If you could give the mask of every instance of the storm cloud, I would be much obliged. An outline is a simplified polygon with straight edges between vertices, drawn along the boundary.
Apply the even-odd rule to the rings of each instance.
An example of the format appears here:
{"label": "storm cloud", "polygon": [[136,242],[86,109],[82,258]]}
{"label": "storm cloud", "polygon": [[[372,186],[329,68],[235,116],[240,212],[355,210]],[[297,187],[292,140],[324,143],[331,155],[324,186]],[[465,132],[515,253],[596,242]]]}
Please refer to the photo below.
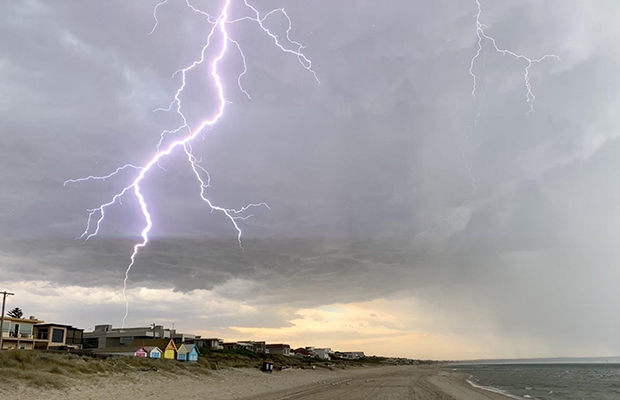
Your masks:
{"label": "storm cloud", "polygon": [[[300,311],[327,306],[393,301],[407,309],[405,298],[425,306],[408,312],[433,316],[433,324],[413,323],[431,333],[482,337],[482,330],[500,339],[513,350],[486,349],[484,356],[584,355],[620,352],[613,335],[620,323],[610,318],[620,297],[611,284],[619,279],[616,239],[620,231],[620,191],[617,184],[620,89],[616,2],[517,1],[483,2],[482,22],[499,45],[535,59],[550,53],[560,56],[534,65],[529,73],[536,100],[531,114],[524,81],[526,62],[494,52],[487,42],[474,67],[478,88],[473,97],[470,63],[477,49],[474,1],[327,1],[297,2],[272,0],[256,4],[262,12],[284,5],[294,21],[293,37],[305,45],[321,83],[250,24],[237,24],[230,30],[245,50],[249,70],[243,79],[251,100],[238,90],[236,79],[244,65],[234,52],[222,64],[230,104],[222,121],[193,147],[212,177],[208,195],[216,204],[237,208],[251,202],[268,202],[270,209],[255,209],[253,218],[241,222],[245,252],[238,247],[235,230],[221,213],[213,212],[198,197],[200,188],[182,154],[170,156],[145,182],[144,189],[154,220],[153,239],[132,270],[129,287],[173,291],[182,308],[191,293],[218,297],[222,304],[257,307],[258,312],[222,316],[215,305],[204,312],[206,330],[231,333],[228,327],[290,328]],[[173,114],[152,111],[169,105],[179,80],[171,74],[197,57],[206,37],[204,17],[173,0],[159,9],[159,27],[150,35],[156,1],[54,2],[31,0],[0,5],[0,112],[3,144],[0,148],[0,282],[7,284],[41,281],[50,287],[80,287],[95,290],[119,290],[131,252],[144,223],[131,195],[109,211],[99,235],[86,243],[73,240],[84,231],[87,213],[129,182],[131,171],[105,181],[63,185],[65,179],[109,173],[125,163],[142,164],[153,153],[161,131],[179,125]],[[215,105],[206,78],[183,99],[193,122]],[[86,324],[105,323],[78,311],[56,317],[86,318]],[[286,30],[285,20],[274,18],[270,26],[281,34]],[[196,0],[195,5],[214,12],[218,2]],[[159,319],[174,321],[170,307],[159,311]],[[104,303],[92,302],[88,310],[105,309]],[[136,313],[136,324],[153,316]]]}

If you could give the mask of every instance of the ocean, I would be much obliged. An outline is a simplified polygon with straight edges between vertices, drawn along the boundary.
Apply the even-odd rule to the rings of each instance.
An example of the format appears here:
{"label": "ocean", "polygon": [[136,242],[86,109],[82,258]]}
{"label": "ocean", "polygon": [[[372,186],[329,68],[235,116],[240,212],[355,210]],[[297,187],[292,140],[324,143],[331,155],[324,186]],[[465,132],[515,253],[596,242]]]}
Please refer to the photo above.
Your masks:
{"label": "ocean", "polygon": [[481,388],[509,395],[518,399],[565,400],[620,400],[620,364],[602,364],[510,364],[462,365],[450,366],[455,371],[471,374],[470,383]]}

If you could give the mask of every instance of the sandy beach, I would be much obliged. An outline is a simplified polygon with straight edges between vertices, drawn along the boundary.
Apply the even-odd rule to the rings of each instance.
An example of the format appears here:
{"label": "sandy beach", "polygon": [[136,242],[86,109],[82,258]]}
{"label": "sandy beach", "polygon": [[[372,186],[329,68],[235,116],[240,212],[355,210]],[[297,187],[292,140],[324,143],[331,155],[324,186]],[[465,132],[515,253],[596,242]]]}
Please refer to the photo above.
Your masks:
{"label": "sandy beach", "polygon": [[254,369],[233,369],[213,372],[205,376],[173,376],[147,372],[113,378],[99,379],[82,382],[63,390],[39,389],[25,386],[0,388],[0,395],[20,399],[43,397],[49,400],[65,400],[110,399],[127,400],[180,398],[185,399],[244,399],[248,400],[327,399],[352,400],[361,399],[407,399],[430,400],[435,399],[478,400],[489,399],[506,400],[508,397],[474,388],[465,381],[465,375],[434,368],[407,366],[391,366],[387,367],[360,368],[347,370],[310,370],[292,369],[270,374],[266,374]]}

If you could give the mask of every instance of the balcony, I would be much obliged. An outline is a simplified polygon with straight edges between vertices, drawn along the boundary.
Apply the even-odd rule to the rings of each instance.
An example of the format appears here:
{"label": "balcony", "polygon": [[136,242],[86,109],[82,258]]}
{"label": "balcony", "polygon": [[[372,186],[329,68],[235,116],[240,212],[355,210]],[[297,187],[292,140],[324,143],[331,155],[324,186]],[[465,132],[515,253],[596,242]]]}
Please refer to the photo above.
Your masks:
{"label": "balcony", "polygon": [[31,333],[18,332],[12,331],[8,331],[10,332],[3,332],[3,338],[7,339],[26,340],[34,340],[34,335]]}

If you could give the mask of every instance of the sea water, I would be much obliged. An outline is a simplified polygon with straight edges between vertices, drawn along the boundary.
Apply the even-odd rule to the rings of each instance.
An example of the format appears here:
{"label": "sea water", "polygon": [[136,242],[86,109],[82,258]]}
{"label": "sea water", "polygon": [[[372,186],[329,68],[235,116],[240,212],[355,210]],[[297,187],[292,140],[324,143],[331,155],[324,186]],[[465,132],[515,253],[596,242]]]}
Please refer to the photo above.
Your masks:
{"label": "sea water", "polygon": [[470,374],[470,384],[484,389],[506,394],[519,399],[568,400],[620,400],[620,364],[488,364],[484,365],[464,365],[450,366],[454,371]]}

